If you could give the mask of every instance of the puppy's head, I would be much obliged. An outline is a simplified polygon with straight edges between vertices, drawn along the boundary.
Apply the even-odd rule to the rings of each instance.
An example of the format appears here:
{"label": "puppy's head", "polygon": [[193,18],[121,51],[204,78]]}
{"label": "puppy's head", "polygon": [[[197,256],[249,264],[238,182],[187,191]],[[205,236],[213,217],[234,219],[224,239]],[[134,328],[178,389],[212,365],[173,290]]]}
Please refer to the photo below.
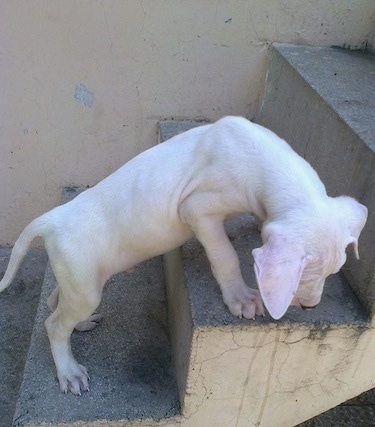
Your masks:
{"label": "puppy's head", "polygon": [[283,316],[290,305],[295,305],[305,308],[314,308],[320,301],[325,280],[329,275],[338,272],[346,260],[346,247],[353,244],[355,256],[359,259],[358,246],[358,239],[367,219],[367,208],[351,198],[344,196],[330,199],[321,215],[311,218],[306,222],[289,223],[289,226],[272,223],[267,224],[262,232],[264,246],[253,250],[254,268],[259,289],[266,307],[272,317],[277,320]]}

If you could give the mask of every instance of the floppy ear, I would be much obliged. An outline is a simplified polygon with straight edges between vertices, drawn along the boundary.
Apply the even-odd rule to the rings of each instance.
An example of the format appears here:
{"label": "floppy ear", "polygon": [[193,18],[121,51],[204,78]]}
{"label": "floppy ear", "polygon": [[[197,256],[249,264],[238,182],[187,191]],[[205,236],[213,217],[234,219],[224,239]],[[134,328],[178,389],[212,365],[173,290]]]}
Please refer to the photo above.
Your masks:
{"label": "floppy ear", "polygon": [[301,246],[290,241],[285,237],[278,235],[272,235],[268,240],[261,248],[257,248],[252,251],[254,259],[254,268],[259,289],[264,303],[271,316],[275,319],[280,319],[286,312],[297,290],[303,270],[310,258],[305,253]]}

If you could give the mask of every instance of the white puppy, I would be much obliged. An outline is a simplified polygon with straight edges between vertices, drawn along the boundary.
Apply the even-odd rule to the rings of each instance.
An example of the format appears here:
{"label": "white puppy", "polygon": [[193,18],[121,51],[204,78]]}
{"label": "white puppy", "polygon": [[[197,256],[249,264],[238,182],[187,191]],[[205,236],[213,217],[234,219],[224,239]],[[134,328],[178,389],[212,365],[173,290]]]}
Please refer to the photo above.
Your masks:
{"label": "white puppy", "polygon": [[86,369],[77,363],[71,352],[70,335],[77,324],[83,325],[81,329],[89,328],[90,324],[83,323],[99,305],[104,285],[113,274],[133,268],[137,263],[177,247],[195,234],[205,248],[215,277],[221,288],[224,301],[233,315],[249,318],[264,314],[262,302],[258,292],[247,287],[242,278],[236,253],[225,233],[223,223],[226,218],[245,212],[253,213],[263,224],[262,231],[263,246],[253,251],[257,281],[263,301],[272,317],[279,320],[291,303],[311,308],[320,302],[325,278],[340,269],[346,259],[345,248],[352,243],[358,258],[357,242],[367,217],[367,208],[349,197],[328,198],[324,186],[311,166],[294,152],[287,143],[265,128],[238,117],[226,117],[213,124],[194,128],[140,154],[111,175],[70,202],[42,215],[26,227],[15,244],[6,274],[0,283],[0,292],[10,284],[32,240],[39,235],[43,238],[58,285],[50,301],[55,310],[45,322],[61,390],[79,394],[81,390],[88,390],[88,377]]}

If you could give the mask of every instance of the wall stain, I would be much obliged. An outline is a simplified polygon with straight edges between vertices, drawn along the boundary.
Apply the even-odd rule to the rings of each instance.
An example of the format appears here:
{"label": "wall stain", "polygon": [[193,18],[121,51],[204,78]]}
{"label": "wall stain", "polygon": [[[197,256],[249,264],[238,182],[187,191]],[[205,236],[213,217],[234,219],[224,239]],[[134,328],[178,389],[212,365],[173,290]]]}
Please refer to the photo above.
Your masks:
{"label": "wall stain", "polygon": [[82,84],[80,84],[75,87],[75,91],[74,96],[75,100],[80,103],[91,108],[93,106],[95,99],[94,93],[88,90],[86,86]]}

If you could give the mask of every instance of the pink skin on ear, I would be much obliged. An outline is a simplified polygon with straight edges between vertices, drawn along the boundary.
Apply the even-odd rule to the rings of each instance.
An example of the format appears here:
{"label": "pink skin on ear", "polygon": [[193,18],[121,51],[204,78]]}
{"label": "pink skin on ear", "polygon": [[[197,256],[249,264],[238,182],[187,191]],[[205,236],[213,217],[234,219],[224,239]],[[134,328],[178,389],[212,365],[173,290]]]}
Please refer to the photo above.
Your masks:
{"label": "pink skin on ear", "polygon": [[300,245],[290,242],[287,238],[277,235],[273,235],[261,248],[257,248],[252,251],[254,258],[254,268],[259,289],[264,303],[271,316],[275,319],[279,319],[285,314],[295,295],[302,275],[303,270],[310,258],[306,256],[303,249]]}

